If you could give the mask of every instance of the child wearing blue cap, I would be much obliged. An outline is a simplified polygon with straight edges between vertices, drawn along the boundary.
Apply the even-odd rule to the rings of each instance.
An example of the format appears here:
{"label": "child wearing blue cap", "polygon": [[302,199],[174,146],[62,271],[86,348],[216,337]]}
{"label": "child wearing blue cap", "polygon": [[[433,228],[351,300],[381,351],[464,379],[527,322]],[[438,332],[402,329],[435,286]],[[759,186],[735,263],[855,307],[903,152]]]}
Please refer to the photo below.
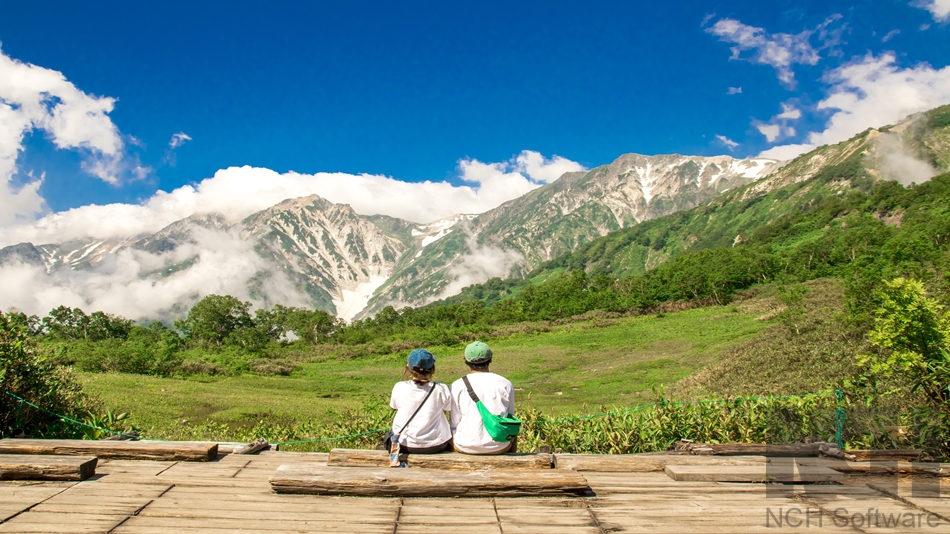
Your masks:
{"label": "child wearing blue cap", "polygon": [[403,372],[404,380],[395,384],[392,391],[390,406],[397,411],[393,423],[392,432],[397,435],[401,453],[420,454],[431,454],[438,453],[450,448],[452,436],[446,414],[451,411],[452,399],[450,391],[447,385],[433,381],[435,369],[435,357],[426,349],[416,349],[409,354],[406,368]]}

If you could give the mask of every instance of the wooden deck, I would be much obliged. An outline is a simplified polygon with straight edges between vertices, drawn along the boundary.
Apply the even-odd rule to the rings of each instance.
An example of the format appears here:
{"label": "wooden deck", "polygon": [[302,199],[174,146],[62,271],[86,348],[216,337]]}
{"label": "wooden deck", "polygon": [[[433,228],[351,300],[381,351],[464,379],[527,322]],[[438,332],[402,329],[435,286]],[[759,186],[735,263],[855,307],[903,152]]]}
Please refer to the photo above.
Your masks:
{"label": "wooden deck", "polygon": [[[642,457],[592,457],[588,467],[582,455],[571,455],[570,464],[584,474],[595,497],[387,498],[273,494],[268,480],[282,464],[325,466],[328,455],[267,451],[255,456],[223,455],[208,463],[136,460],[100,460],[96,476],[81,482],[0,481],[0,532],[101,532],[128,533],[311,532],[472,534],[654,532],[664,533],[855,532],[905,532],[950,533],[950,478],[919,475],[911,485],[909,475],[845,474],[844,484],[796,485],[675,481],[661,469],[678,461],[672,457],[645,465]],[[722,465],[747,466],[768,460],[748,458]],[[904,523],[885,525],[895,517]],[[914,518],[915,527],[907,526],[908,518]]]}

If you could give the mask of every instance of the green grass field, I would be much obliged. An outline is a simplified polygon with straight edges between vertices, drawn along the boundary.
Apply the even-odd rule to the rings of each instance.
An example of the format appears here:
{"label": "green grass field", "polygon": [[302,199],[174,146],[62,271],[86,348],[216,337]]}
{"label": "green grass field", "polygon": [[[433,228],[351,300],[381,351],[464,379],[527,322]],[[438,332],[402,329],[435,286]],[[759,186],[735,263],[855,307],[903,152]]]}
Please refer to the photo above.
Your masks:
{"label": "green grass field", "polygon": [[[709,307],[656,316],[645,316],[583,322],[549,327],[551,331],[515,335],[490,341],[496,359],[492,370],[510,378],[516,387],[518,404],[554,413],[597,411],[601,406],[620,407],[647,402],[654,387],[670,384],[717,361],[728,348],[751,338],[768,323],[754,320],[759,313],[739,311],[738,307]],[[387,401],[392,385],[400,379],[405,353],[382,357],[346,359],[323,357],[301,363],[297,371],[290,377],[268,377],[252,375],[174,379],[135,375],[81,373],[86,391],[99,395],[113,412],[130,412],[130,423],[147,434],[166,434],[186,419],[190,425],[210,421],[236,426],[252,425],[262,420],[278,423],[298,422],[322,417],[329,412],[358,407],[374,398]],[[448,383],[460,377],[466,370],[461,357],[463,346],[447,347],[427,347],[438,357],[437,380]]]}

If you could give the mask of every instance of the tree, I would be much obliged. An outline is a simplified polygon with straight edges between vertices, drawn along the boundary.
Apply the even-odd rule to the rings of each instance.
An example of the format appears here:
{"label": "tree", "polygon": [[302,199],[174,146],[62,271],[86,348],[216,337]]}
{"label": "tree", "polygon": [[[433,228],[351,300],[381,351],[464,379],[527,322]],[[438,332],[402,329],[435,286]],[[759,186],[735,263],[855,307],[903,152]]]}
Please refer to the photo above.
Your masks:
{"label": "tree", "polygon": [[221,346],[228,337],[238,330],[251,328],[255,326],[249,312],[251,302],[244,302],[232,296],[223,296],[211,294],[205,297],[191,308],[185,318],[175,321],[175,327],[182,331],[186,338],[190,340]]}
{"label": "tree", "polygon": [[113,315],[98,311],[88,316],[79,308],[71,308],[64,306],[60,306],[50,311],[42,321],[42,327],[50,337],[67,340],[75,340],[98,341],[109,339],[126,339],[131,331],[133,322],[120,316]]}

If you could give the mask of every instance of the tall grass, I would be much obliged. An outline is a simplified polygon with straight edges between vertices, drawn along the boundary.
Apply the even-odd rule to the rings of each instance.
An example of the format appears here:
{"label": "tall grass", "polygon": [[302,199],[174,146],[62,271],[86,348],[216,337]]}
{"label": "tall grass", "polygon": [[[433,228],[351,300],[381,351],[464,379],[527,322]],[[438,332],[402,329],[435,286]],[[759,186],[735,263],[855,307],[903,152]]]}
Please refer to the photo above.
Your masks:
{"label": "tall grass", "polygon": [[[832,394],[802,398],[781,398],[741,399],[696,403],[675,403],[659,398],[654,405],[601,415],[581,415],[553,418],[538,410],[529,409],[518,413],[523,422],[519,443],[519,450],[531,452],[545,445],[562,452],[615,454],[663,451],[681,439],[709,442],[766,443],[785,443],[812,440],[833,441],[835,434],[835,414],[837,402]],[[209,422],[198,425],[185,424],[172,431],[149,437],[169,439],[205,439],[225,441],[248,441],[262,437],[272,442],[306,442],[284,445],[283,449],[303,451],[327,451],[332,448],[373,448],[383,435],[367,431],[389,428],[393,412],[380,402],[371,402],[356,410],[348,410],[334,414],[321,421],[303,421],[286,425],[261,421],[250,427],[231,427],[221,423]],[[340,436],[350,436],[342,439],[326,440]]]}

